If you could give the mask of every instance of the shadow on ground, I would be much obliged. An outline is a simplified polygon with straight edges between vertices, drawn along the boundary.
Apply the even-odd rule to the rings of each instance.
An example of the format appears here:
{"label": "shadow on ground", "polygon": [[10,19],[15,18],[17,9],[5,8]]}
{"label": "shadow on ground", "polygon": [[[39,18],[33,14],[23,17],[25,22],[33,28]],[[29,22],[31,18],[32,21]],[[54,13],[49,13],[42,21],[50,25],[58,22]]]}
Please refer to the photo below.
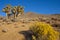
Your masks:
{"label": "shadow on ground", "polygon": [[32,40],[32,35],[33,35],[32,31],[28,30],[29,31],[23,31],[19,32],[19,34],[23,34],[25,38],[25,40]]}

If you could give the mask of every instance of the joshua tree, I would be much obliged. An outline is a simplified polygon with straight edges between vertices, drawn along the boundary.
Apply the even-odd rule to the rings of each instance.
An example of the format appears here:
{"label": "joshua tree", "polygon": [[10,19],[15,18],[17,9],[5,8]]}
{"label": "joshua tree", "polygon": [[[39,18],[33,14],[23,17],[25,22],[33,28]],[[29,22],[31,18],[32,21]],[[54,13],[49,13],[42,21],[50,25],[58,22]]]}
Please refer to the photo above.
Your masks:
{"label": "joshua tree", "polygon": [[23,7],[22,6],[18,6],[12,7],[9,5],[7,5],[4,9],[3,7],[3,12],[5,12],[7,17],[9,18],[11,13],[11,11],[14,16],[14,18],[15,18],[20,15],[23,15],[24,11]]}
{"label": "joshua tree", "polygon": [[13,7],[11,11],[14,15],[14,18],[16,18],[17,8],[17,6]]}
{"label": "joshua tree", "polygon": [[8,17],[9,20],[10,15],[11,7],[12,6],[8,5],[4,8],[3,7],[3,12],[5,12],[7,17]]}
{"label": "joshua tree", "polygon": [[24,11],[23,7],[21,6],[17,6],[17,15],[15,16],[23,15]]}
{"label": "joshua tree", "polygon": [[20,10],[21,8],[21,13],[23,16],[24,12],[24,7],[21,6]]}

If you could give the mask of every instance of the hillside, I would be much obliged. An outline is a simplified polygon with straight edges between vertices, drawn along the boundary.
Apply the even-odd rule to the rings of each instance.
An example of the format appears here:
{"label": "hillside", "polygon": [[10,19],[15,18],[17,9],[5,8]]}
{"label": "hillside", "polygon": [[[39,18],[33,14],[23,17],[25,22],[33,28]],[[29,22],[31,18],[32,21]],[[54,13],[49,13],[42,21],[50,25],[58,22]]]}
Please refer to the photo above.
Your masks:
{"label": "hillside", "polygon": [[[25,14],[17,17],[18,18],[14,19],[12,17],[9,19],[8,19],[5,17],[0,17],[0,40],[24,40],[29,38],[29,36],[27,36],[27,38],[25,38],[25,36],[19,32],[21,32],[26,31],[24,32],[25,34],[26,35],[30,35],[28,34],[29,32],[28,33],[29,29],[30,24],[36,21],[39,21],[40,23],[40,21],[48,23],[52,26],[53,26],[54,30],[58,31],[59,33],[60,31],[60,15],[55,16],[57,15],[56,14],[50,15],[37,14],[35,13],[29,12]],[[26,32],[27,32],[27,33],[26,34]]]}

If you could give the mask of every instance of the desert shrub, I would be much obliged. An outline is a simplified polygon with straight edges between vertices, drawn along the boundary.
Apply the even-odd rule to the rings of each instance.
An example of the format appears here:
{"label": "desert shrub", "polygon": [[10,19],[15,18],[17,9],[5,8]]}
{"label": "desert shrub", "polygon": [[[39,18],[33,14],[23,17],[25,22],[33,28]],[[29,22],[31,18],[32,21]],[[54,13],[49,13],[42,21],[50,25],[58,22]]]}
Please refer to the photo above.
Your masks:
{"label": "desert shrub", "polygon": [[31,25],[30,29],[33,33],[35,39],[36,37],[36,40],[57,40],[59,33],[52,28],[49,24],[42,22],[34,22],[33,25]]}

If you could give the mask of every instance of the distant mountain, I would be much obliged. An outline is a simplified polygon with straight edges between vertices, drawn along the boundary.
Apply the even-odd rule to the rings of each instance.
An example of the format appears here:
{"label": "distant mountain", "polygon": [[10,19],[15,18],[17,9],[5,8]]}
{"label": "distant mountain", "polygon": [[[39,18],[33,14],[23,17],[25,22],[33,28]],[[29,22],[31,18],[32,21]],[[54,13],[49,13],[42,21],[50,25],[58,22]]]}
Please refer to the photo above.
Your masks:
{"label": "distant mountain", "polygon": [[54,15],[57,16],[55,15],[60,16],[60,14],[56,13],[58,14],[52,14],[50,15]]}

